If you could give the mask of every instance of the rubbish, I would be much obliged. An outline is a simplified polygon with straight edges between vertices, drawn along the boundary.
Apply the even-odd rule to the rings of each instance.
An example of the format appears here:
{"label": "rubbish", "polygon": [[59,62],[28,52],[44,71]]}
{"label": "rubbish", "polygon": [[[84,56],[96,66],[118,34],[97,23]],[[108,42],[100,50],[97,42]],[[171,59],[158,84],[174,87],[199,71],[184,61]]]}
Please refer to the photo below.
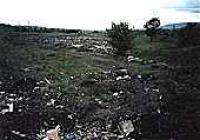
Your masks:
{"label": "rubbish", "polygon": [[159,89],[153,89],[153,92],[159,92]]}
{"label": "rubbish", "polygon": [[55,128],[55,129],[48,130],[46,133],[47,136],[42,140],[60,140],[60,138],[58,132],[59,134],[60,125],[57,125]]}
{"label": "rubbish", "polygon": [[137,78],[140,79],[143,77],[140,75],[138,75]]}
{"label": "rubbish", "polygon": [[132,78],[128,75],[123,75],[125,76],[118,76],[116,79],[117,81],[122,80],[130,80]]}
{"label": "rubbish", "polygon": [[64,139],[65,140],[80,140],[80,136],[75,133],[68,133],[70,134],[65,134]]}
{"label": "rubbish", "polygon": [[126,136],[127,136],[134,131],[134,127],[133,124],[131,120],[126,120],[121,122],[120,122],[118,127],[121,134],[125,135]]}
{"label": "rubbish", "polygon": [[120,74],[125,74],[126,76],[128,72],[127,69],[121,69],[119,70]]}
{"label": "rubbish", "polygon": [[10,132],[21,137],[26,137],[26,135],[14,130]]}
{"label": "rubbish", "polygon": [[132,56],[128,56],[127,59],[129,62],[134,61],[134,57]]}
{"label": "rubbish", "polygon": [[66,117],[72,120],[73,118],[73,116],[71,115],[69,115]]}
{"label": "rubbish", "polygon": [[56,100],[55,99],[51,99],[50,102],[47,102],[47,106],[54,106]]}
{"label": "rubbish", "polygon": [[7,104],[7,106],[4,110],[3,108],[0,113],[3,114],[10,112],[13,112],[14,108],[13,105],[14,107],[13,103]]}
{"label": "rubbish", "polygon": [[114,96],[118,96],[119,94],[120,93],[116,92],[112,95]]}
{"label": "rubbish", "polygon": [[46,80],[47,84],[51,85],[50,81],[46,78],[45,77],[45,82]]}

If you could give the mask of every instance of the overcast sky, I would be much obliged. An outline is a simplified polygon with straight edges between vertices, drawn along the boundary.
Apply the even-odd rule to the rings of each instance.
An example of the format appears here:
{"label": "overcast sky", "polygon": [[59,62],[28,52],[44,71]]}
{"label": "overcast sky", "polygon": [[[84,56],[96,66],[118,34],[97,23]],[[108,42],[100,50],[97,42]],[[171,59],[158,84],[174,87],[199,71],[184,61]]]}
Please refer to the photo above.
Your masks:
{"label": "overcast sky", "polygon": [[169,23],[175,22],[179,22],[196,21],[200,22],[200,0],[0,0],[0,22],[9,23],[15,25],[26,25],[30,20],[30,25],[35,25],[51,27],[68,28],[91,29],[102,30],[110,27],[112,21],[116,22],[123,21],[129,22],[131,26],[133,25],[137,28],[142,28],[145,22],[152,17],[160,17],[162,25]]}

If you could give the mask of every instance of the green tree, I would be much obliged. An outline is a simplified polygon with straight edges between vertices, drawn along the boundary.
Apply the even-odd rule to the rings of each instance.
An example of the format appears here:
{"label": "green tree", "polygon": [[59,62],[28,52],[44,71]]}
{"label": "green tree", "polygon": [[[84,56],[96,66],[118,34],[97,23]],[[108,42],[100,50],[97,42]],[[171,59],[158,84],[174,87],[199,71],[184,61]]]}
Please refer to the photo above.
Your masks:
{"label": "green tree", "polygon": [[145,25],[144,24],[144,28],[146,28],[146,33],[148,37],[149,35],[151,42],[156,38],[157,34],[159,34],[159,30],[160,22],[159,18],[152,18],[151,20],[147,21]]}
{"label": "green tree", "polygon": [[110,44],[112,45],[114,54],[117,55],[125,55],[127,50],[131,49],[132,47],[133,33],[133,29],[130,29],[128,23],[124,22],[122,22],[118,24],[112,23],[112,26],[110,30],[107,30],[108,37],[110,38]]}

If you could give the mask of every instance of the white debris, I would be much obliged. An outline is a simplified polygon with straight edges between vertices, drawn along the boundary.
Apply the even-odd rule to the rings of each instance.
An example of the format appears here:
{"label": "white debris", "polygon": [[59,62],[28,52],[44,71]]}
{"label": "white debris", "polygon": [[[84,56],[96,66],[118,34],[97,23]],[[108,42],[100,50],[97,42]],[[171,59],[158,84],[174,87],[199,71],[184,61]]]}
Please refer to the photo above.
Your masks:
{"label": "white debris", "polygon": [[72,76],[70,76],[70,79],[73,80],[75,78]]}
{"label": "white debris", "polygon": [[116,92],[112,95],[114,96],[118,96],[119,94],[120,93]]}
{"label": "white debris", "polygon": [[127,74],[128,73],[127,69],[120,69],[119,71],[124,74]]}
{"label": "white debris", "polygon": [[26,137],[26,135],[21,133],[18,131],[13,130],[12,132],[11,130],[12,133],[21,137]]}
{"label": "white debris", "polygon": [[127,59],[129,62],[134,61],[134,57],[132,56],[128,56]]}
{"label": "white debris", "polygon": [[8,108],[2,109],[0,113],[3,114],[10,112],[13,112],[14,108],[14,107],[13,103],[9,103],[11,104],[7,104]]}
{"label": "white debris", "polygon": [[51,85],[51,83],[46,77],[45,80],[47,83],[47,84]]}
{"label": "white debris", "polygon": [[134,131],[134,127],[132,121],[131,120],[128,120],[120,122],[118,128],[119,126],[119,129],[120,133],[127,136]]}
{"label": "white debris", "polygon": [[59,105],[54,108],[58,108],[62,109],[66,106]]}
{"label": "white debris", "polygon": [[122,79],[122,76],[119,76],[115,79],[118,81]]}
{"label": "white debris", "polygon": [[143,77],[141,75],[137,75],[137,78],[140,79]]}
{"label": "white debris", "polygon": [[125,76],[118,76],[116,79],[117,81],[122,80],[130,80],[132,78],[128,75],[123,75]]}
{"label": "white debris", "polygon": [[58,127],[57,125],[55,129],[48,130],[46,133],[48,135],[42,140],[60,140],[59,134],[58,134],[60,129],[60,125],[58,125]]}
{"label": "white debris", "polygon": [[66,117],[72,120],[73,118],[73,116],[71,115],[69,115]]}
{"label": "white debris", "polygon": [[51,99],[50,102],[47,102],[47,106],[54,106],[54,104],[56,100],[55,99]]}
{"label": "white debris", "polygon": [[158,112],[160,115],[161,111],[159,107],[157,110],[157,114]]}
{"label": "white debris", "polygon": [[0,94],[5,94],[5,91],[0,91]]}
{"label": "white debris", "polygon": [[145,92],[148,92],[149,90],[148,86],[147,88],[146,86],[144,89]]}
{"label": "white debris", "polygon": [[159,92],[161,90],[157,89],[153,89],[153,92]]}
{"label": "white debris", "polygon": [[160,95],[159,98],[161,101],[163,96],[161,95]]}
{"label": "white debris", "polygon": [[76,48],[84,47],[83,46],[83,44],[73,44],[72,46]]}

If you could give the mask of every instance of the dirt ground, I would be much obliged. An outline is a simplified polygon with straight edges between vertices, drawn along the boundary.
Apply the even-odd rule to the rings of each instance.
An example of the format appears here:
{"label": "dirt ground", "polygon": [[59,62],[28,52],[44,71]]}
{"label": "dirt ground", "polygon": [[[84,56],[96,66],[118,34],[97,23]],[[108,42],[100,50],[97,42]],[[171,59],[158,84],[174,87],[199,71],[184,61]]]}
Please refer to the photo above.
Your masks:
{"label": "dirt ground", "polygon": [[[61,126],[61,135],[63,139],[68,140],[84,139],[91,140],[106,140],[127,139],[149,140],[153,139],[164,140],[194,140],[198,139],[200,130],[199,119],[199,85],[200,79],[199,75],[200,71],[199,67],[199,46],[194,46],[180,48],[170,43],[162,49],[167,49],[165,54],[157,53],[156,55],[152,54],[146,58],[142,56],[135,57],[130,54],[129,57],[114,59],[109,51],[105,51],[106,44],[102,44],[105,40],[91,39],[93,43],[86,44],[82,45],[93,48],[94,44],[105,45],[103,49],[96,51],[97,49],[76,48],[79,43],[71,46],[60,44],[50,48],[45,46],[36,47],[30,43],[15,44],[10,41],[1,41],[1,50],[0,61],[1,67],[0,76],[0,105],[1,109],[0,120],[0,139],[15,140],[26,140],[41,139],[45,137],[46,131],[53,128],[57,125]],[[126,124],[129,128],[124,128]]]}

